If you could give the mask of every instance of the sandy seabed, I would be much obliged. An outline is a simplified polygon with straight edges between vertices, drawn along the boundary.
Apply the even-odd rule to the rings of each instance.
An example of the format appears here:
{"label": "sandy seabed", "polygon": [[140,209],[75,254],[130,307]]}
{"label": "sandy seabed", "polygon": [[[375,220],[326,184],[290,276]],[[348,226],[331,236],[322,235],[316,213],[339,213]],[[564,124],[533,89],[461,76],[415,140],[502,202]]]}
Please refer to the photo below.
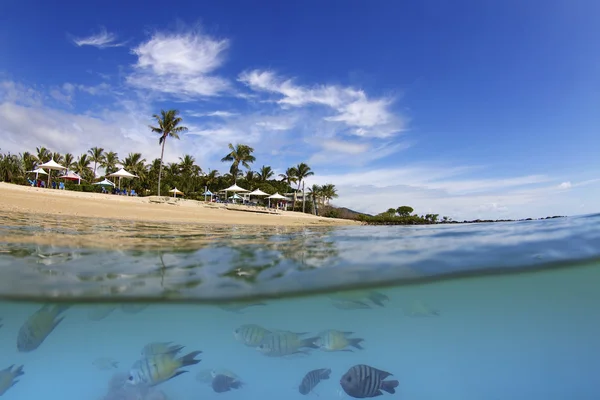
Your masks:
{"label": "sandy seabed", "polygon": [[0,182],[0,212],[17,212],[97,218],[107,218],[137,221],[183,222],[190,223],[230,225],[307,226],[326,226],[359,225],[359,222],[349,220],[317,217],[312,215],[288,211],[272,214],[240,211],[251,209],[243,206],[231,206],[227,208],[223,205],[206,203],[184,199],[160,203],[151,202],[149,197],[134,197],[105,194],[77,192],[64,190],[41,188],[17,185]]}

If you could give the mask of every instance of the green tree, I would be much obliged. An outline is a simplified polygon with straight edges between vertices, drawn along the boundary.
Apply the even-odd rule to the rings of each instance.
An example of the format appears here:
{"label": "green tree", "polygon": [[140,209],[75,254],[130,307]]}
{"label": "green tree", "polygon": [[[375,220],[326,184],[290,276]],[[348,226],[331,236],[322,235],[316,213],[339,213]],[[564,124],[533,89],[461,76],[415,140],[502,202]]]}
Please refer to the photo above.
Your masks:
{"label": "green tree", "polygon": [[223,162],[231,162],[230,172],[233,177],[235,183],[237,182],[237,178],[239,174],[240,164],[246,168],[250,169],[250,164],[256,160],[252,154],[255,150],[253,148],[247,145],[241,144],[233,145],[231,142],[229,145],[230,152],[220,160]]}
{"label": "green tree", "polygon": [[263,165],[258,173],[259,179],[261,182],[265,182],[272,178],[274,174],[271,167]]}
{"label": "green tree", "polygon": [[408,206],[401,206],[396,209],[397,214],[402,217],[407,217],[411,215],[414,211],[414,210],[412,207]]}
{"label": "green tree", "polygon": [[[309,166],[305,163],[299,163],[295,168],[296,176],[298,187],[298,191],[299,191],[305,178],[309,177],[314,175],[314,173]],[[294,209],[296,200],[296,193],[294,193],[294,197],[292,209]],[[305,199],[303,194],[303,213],[304,209]]]}
{"label": "green tree", "polygon": [[178,116],[180,111],[176,110],[169,110],[167,111],[161,110],[161,115],[154,114],[153,116],[159,125],[157,127],[149,126],[152,131],[160,135],[159,143],[162,147],[161,152],[159,173],[158,174],[158,188],[157,192],[160,197],[160,185],[162,170],[165,144],[168,137],[172,137],[179,140],[179,134],[187,131],[189,129],[184,126],[179,126],[182,122],[182,118]]}
{"label": "green tree", "polygon": [[73,168],[75,161],[74,155],[70,153],[66,153],[64,157],[64,165],[67,169],[67,172]]}
{"label": "green tree", "polygon": [[118,170],[117,165],[119,162],[118,154],[116,152],[110,151],[105,153],[100,165],[105,171],[105,175],[108,175],[117,171]]}
{"label": "green tree", "polygon": [[90,156],[91,161],[94,163],[93,174],[94,180],[96,177],[97,165],[102,163],[104,160],[105,155],[104,153],[104,149],[99,147],[93,147],[87,152]]}

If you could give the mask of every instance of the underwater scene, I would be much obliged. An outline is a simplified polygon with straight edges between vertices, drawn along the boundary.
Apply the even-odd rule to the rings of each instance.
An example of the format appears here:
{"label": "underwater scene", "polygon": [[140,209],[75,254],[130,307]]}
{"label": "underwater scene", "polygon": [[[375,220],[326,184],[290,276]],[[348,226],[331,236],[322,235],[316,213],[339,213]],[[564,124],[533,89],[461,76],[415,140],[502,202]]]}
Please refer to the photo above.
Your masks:
{"label": "underwater scene", "polygon": [[412,400],[600,399],[600,342],[600,244],[599,215],[522,222],[402,227],[280,228],[167,225],[105,220],[82,220],[0,213],[0,397],[8,399],[140,400],[155,399],[346,399],[375,397]]}

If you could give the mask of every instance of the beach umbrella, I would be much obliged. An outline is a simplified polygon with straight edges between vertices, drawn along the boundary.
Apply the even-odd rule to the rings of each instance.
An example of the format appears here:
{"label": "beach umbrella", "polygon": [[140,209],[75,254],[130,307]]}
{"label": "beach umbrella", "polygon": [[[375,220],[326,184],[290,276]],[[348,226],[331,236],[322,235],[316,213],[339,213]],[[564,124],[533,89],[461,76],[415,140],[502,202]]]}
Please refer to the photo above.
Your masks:
{"label": "beach umbrella", "polygon": [[169,192],[173,193],[173,194],[175,198],[178,193],[183,194],[184,194],[184,193],[180,191],[175,187],[175,188],[169,191]]}
{"label": "beach umbrella", "polygon": [[133,178],[137,178],[137,176],[127,171],[123,168],[120,169],[120,170],[114,173],[107,175],[107,177],[118,177],[119,179],[119,191],[121,188],[121,178],[129,178],[127,179]]}
{"label": "beach umbrella", "polygon": [[268,193],[266,193],[260,190],[261,189],[257,189],[249,193],[248,194],[249,198],[251,196],[268,196]]}
{"label": "beach umbrella", "polygon": [[67,172],[67,173],[61,176],[60,177],[60,178],[70,180],[77,180],[78,182],[79,185],[82,179],[81,176],[80,176],[74,172],[70,171]]}
{"label": "beach umbrella", "polygon": [[[45,169],[63,171],[61,170],[66,170],[67,168],[57,163],[52,159],[51,160],[43,164],[37,166],[39,170],[41,168]],[[50,187],[51,179],[51,173],[49,173],[48,176],[48,182],[47,186]]]}
{"label": "beach umbrella", "polygon": [[287,201],[291,200],[286,197],[281,195],[277,192],[276,193],[267,197],[267,198],[269,201],[269,208],[270,206],[270,200],[273,199],[282,199],[286,201]]}
{"label": "beach umbrella", "polygon": [[35,179],[38,180],[38,174],[49,174],[46,171],[41,168],[37,168],[37,169],[30,171],[26,171],[29,173],[35,173],[36,175]]}
{"label": "beach umbrella", "polygon": [[105,178],[104,180],[99,182],[93,183],[95,185],[107,186],[111,186],[114,187],[115,185],[114,183]]}
{"label": "beach umbrella", "polygon": [[213,193],[205,187],[205,192],[203,194],[205,197],[205,202],[206,200],[206,196],[211,196],[211,202],[212,200]]}
{"label": "beach umbrella", "polygon": [[225,198],[227,198],[227,192],[249,192],[249,191],[240,187],[235,183],[233,183],[235,184],[225,189],[224,190],[225,194]]}

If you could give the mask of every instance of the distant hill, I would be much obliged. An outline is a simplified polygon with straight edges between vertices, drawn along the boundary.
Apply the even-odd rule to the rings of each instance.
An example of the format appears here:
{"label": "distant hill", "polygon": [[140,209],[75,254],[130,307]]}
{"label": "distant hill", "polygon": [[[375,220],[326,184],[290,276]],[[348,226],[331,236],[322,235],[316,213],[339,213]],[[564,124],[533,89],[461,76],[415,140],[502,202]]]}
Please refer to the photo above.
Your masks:
{"label": "distant hill", "polygon": [[329,216],[337,218],[350,219],[354,220],[361,215],[368,216],[372,216],[373,215],[358,212],[354,210],[344,207],[329,206],[325,206],[319,211],[320,215],[325,216]]}

